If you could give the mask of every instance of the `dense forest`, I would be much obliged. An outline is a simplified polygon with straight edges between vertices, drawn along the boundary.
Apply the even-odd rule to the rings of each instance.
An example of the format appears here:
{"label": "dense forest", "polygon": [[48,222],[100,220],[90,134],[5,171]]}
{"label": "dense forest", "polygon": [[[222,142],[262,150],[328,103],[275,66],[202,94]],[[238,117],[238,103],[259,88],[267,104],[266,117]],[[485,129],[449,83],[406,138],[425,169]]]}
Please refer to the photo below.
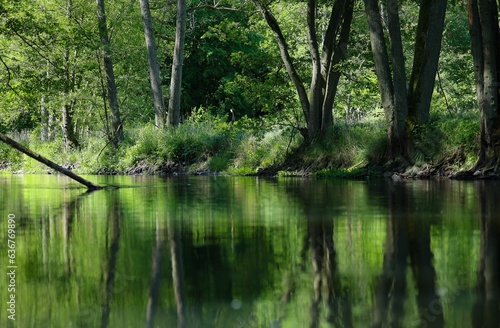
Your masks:
{"label": "dense forest", "polygon": [[[291,174],[358,175],[380,172],[397,172],[406,176],[495,176],[500,170],[500,114],[499,110],[500,38],[497,2],[487,0],[448,1],[444,0],[399,1],[355,0],[266,1],[262,0],[163,0],[116,1],[50,0],[35,1],[16,0],[0,3],[0,132],[70,169],[82,173],[171,173],[176,172],[246,174],[265,173]],[[0,145],[0,163],[2,168],[17,172],[44,172],[46,168],[5,145]]]}

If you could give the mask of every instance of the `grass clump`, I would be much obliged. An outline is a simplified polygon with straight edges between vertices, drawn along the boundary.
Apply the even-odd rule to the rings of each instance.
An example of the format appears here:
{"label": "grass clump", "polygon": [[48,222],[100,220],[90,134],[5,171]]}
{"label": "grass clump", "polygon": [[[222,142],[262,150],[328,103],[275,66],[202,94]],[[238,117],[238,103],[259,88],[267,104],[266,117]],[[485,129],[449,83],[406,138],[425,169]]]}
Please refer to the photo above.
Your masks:
{"label": "grass clump", "polygon": [[380,152],[384,153],[386,148],[379,146],[381,140],[386,140],[385,131],[382,122],[374,122],[370,123],[361,123],[349,125],[343,124],[335,124],[323,135],[310,144],[303,144],[295,153],[288,157],[287,161],[292,171],[299,167],[306,168],[306,171],[312,172],[325,169],[346,169],[355,166],[362,166],[368,163],[371,159],[375,159],[381,157]]}

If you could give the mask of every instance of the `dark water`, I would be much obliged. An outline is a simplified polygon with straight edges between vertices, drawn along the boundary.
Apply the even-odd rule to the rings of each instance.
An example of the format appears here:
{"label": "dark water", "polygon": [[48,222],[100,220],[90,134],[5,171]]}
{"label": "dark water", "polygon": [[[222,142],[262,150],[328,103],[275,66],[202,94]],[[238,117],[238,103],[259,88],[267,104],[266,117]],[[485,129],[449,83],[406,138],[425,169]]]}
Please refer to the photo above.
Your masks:
{"label": "dark water", "polygon": [[[445,182],[334,181],[294,179],[222,178],[89,177],[94,181],[130,186],[119,190],[88,193],[62,177],[38,175],[24,176],[0,175],[0,266],[4,278],[0,282],[0,327],[350,327],[388,326],[417,327],[466,327],[497,326],[500,321],[499,253],[500,249],[500,185],[495,182]],[[9,264],[8,215],[15,220],[15,259]],[[9,291],[10,278],[8,266],[15,266],[15,291]],[[15,322],[8,318],[12,293],[15,297]]]}

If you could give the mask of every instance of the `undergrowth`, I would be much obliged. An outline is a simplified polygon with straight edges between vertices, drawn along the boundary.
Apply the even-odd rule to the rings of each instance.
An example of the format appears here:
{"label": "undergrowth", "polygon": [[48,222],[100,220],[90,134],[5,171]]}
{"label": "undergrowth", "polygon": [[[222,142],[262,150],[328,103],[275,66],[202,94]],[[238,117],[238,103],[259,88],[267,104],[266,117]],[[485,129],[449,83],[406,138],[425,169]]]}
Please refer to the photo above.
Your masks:
{"label": "undergrowth", "polygon": [[[61,137],[48,142],[40,142],[36,132],[13,136],[27,147],[80,174],[145,174],[182,172],[213,174],[217,173],[238,175],[253,174],[267,170],[284,176],[309,174],[315,172],[318,177],[354,178],[362,176],[374,176],[378,174],[373,167],[385,160],[387,145],[385,122],[381,121],[366,123],[334,125],[324,136],[311,143],[305,143],[299,133],[292,128],[254,126],[244,120],[240,123],[230,124],[214,118],[194,118],[176,128],[157,129],[152,125],[127,128],[124,140],[118,149],[114,149],[107,143],[105,135],[96,135],[83,140],[80,149],[66,149]],[[476,159],[479,129],[477,116],[433,115],[428,125],[416,127],[414,133],[413,170],[445,162],[456,171],[473,164]],[[15,172],[44,173],[49,170],[39,163],[2,144],[0,148],[0,167]]]}

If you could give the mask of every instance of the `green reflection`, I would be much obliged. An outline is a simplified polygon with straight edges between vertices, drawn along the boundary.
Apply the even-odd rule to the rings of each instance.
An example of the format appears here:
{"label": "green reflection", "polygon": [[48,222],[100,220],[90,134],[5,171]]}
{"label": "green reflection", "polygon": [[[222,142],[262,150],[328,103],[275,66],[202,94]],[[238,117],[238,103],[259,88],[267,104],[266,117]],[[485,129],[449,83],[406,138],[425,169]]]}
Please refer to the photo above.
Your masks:
{"label": "green reflection", "polygon": [[7,215],[16,214],[16,324],[7,319],[7,279],[0,280],[3,313],[0,317],[0,327],[290,327],[443,326],[479,326],[498,321],[499,305],[498,265],[499,213],[494,196],[499,186],[494,182],[469,183],[451,182],[325,181],[321,180],[200,177],[165,179],[154,177],[94,177],[126,188],[85,193],[62,177],[42,175],[20,176],[0,175],[0,234],[4,240],[0,257],[1,268],[7,267]]}

